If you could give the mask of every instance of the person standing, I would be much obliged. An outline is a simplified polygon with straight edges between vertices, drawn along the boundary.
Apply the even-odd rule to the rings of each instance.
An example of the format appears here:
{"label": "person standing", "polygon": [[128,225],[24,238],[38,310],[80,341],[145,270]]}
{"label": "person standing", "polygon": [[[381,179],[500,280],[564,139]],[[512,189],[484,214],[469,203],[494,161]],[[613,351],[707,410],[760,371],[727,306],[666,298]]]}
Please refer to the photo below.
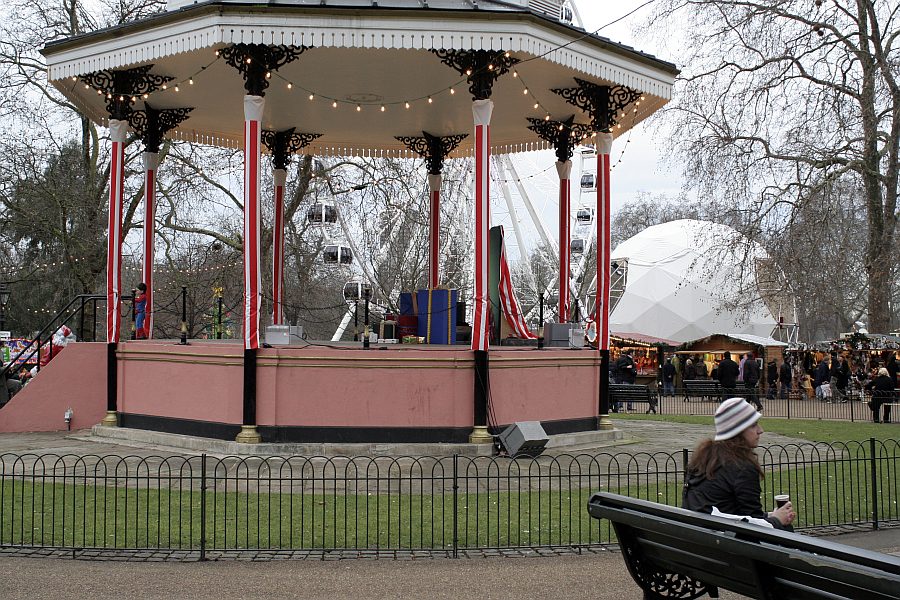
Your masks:
{"label": "person standing", "polygon": [[135,335],[136,339],[147,339],[147,333],[144,328],[146,316],[147,296],[146,292],[147,288],[146,284],[142,282],[136,285],[136,295],[134,299],[135,315]]}
{"label": "person standing", "polygon": [[767,399],[775,400],[776,398],[778,371],[777,365],[774,357],[767,362],[766,380],[767,390]]}
{"label": "person standing", "polygon": [[[830,369],[828,363],[828,358],[826,354],[821,360],[815,370],[815,375],[813,385],[815,389],[817,399],[823,402],[828,402],[831,396],[830,385]],[[823,385],[829,386],[829,389],[824,388]]]}
{"label": "person standing", "polygon": [[744,399],[735,397],[725,400],[718,408],[715,414],[715,437],[701,442],[696,448],[688,465],[685,480],[682,503],[683,508],[699,512],[711,513],[714,508],[723,513],[766,520],[775,529],[792,530],[792,523],[796,517],[791,501],[770,512],[765,512],[760,501],[761,491],[760,481],[764,476],[755,450],[764,431],[758,422],[761,415]]}
{"label": "person standing", "polygon": [[833,374],[837,391],[835,395],[841,403],[847,403],[847,394],[846,389],[850,379],[850,371],[847,359],[842,355],[837,356],[837,367],[833,369]]}
{"label": "person standing", "polygon": [[[893,402],[895,393],[894,384],[890,377],[889,372],[885,367],[878,368],[878,375],[872,380],[866,384],[865,389],[871,391],[872,395],[872,399],[870,404],[873,414],[873,422],[876,423],[882,422],[887,423],[891,423],[891,407],[889,403]],[[884,404],[884,410],[883,419],[880,420],[881,409]]]}
{"label": "person standing", "polygon": [[737,363],[731,359],[731,355],[729,351],[725,351],[723,355],[723,359],[719,362],[717,370],[718,380],[722,388],[722,401],[735,395],[735,391],[737,379],[739,372],[739,367]]}
{"label": "person standing", "polygon": [[662,370],[663,380],[663,394],[674,397],[675,393],[675,387],[674,383],[675,381],[676,369],[672,362],[672,358],[667,358]]}
{"label": "person standing", "polygon": [[784,399],[788,399],[791,388],[792,380],[792,371],[791,366],[787,357],[786,356],[779,368],[779,374],[778,378],[780,383],[780,391],[779,398]]}
{"label": "person standing", "polygon": [[[616,362],[616,377],[620,383],[630,384],[634,384],[636,380],[637,371],[635,363],[631,355],[633,350],[625,349]],[[618,402],[614,409],[615,413],[621,411],[621,406]],[[628,403],[627,408],[633,410],[633,403]]]}
{"label": "person standing", "polygon": [[744,364],[743,373],[745,386],[750,396],[749,400],[755,405],[759,411],[763,409],[757,388],[760,376],[760,368],[758,362],[749,351],[744,358]]}

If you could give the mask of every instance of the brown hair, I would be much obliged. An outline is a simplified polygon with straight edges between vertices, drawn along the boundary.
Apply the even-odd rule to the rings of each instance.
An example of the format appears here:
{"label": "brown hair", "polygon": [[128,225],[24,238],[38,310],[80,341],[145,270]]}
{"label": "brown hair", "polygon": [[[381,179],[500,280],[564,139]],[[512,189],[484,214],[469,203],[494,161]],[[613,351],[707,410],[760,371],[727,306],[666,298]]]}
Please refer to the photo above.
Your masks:
{"label": "brown hair", "polygon": [[730,439],[718,441],[707,439],[701,442],[696,449],[688,465],[688,472],[701,474],[707,479],[713,479],[718,469],[728,464],[743,463],[751,463],[759,473],[760,479],[765,477],[756,454],[741,434]]}

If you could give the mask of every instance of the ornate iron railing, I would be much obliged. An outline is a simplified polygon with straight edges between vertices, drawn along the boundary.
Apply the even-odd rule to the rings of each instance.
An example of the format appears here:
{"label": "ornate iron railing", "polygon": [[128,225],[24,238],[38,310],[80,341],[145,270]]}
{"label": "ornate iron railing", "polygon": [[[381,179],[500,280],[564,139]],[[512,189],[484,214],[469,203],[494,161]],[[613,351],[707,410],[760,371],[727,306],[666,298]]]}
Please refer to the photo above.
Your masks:
{"label": "ornate iron railing", "polygon": [[[209,551],[377,550],[440,551],[454,556],[461,551],[484,549],[596,546],[615,541],[609,524],[589,518],[586,500],[599,489],[674,505],[680,504],[684,466],[691,452],[682,452],[650,454],[605,453],[517,459],[482,457],[308,457],[114,456],[0,455],[0,547],[124,550],[185,550],[204,558]],[[900,521],[900,444],[896,441],[871,441],[771,446],[759,451],[764,468],[763,497],[770,500],[775,493],[790,493],[799,517],[794,525],[800,530],[849,525],[875,528]]]}

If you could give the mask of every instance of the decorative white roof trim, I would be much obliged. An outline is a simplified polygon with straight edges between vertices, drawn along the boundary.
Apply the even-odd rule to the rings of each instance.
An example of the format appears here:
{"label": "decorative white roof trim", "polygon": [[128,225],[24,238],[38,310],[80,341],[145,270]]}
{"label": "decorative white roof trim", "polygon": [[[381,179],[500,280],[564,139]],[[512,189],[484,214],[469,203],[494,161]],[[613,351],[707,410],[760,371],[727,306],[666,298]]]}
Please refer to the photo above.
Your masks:
{"label": "decorative white roof trim", "polygon": [[[309,154],[314,156],[335,157],[395,158],[419,158],[419,155],[404,147],[372,147],[349,144],[329,143],[325,140],[312,143],[304,148],[302,154]],[[235,149],[242,149],[243,139],[219,133],[207,133],[190,130],[172,130],[165,137],[181,141]],[[546,150],[551,149],[550,145],[538,139],[536,142],[496,144],[491,146],[491,154],[506,154]],[[448,158],[472,157],[475,148],[471,145],[458,147]],[[107,126],[106,119],[102,125]]]}
{"label": "decorative white roof trim", "polygon": [[[594,77],[629,87],[666,100],[671,98],[674,75],[641,61],[601,49],[588,40],[572,41],[571,37],[527,21],[499,16],[491,20],[429,19],[373,17],[363,21],[351,15],[317,16],[301,13],[292,18],[289,13],[248,13],[241,14],[206,14],[91,43],[88,37],[82,45],[57,52],[52,47],[46,51],[50,80],[57,80],[92,72],[151,62],[167,56],[235,43],[254,43],[300,45],[323,47],[428,50],[432,48],[506,50],[540,56],[550,52],[544,59]],[[421,26],[427,23],[429,31],[424,33]],[[464,24],[468,30],[459,31]]]}

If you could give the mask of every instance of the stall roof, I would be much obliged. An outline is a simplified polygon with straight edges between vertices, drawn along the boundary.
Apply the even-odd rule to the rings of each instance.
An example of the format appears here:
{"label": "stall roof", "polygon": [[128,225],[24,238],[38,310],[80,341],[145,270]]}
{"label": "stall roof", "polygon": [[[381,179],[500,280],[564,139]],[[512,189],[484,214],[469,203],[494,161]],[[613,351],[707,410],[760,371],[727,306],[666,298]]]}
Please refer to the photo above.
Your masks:
{"label": "stall roof", "polygon": [[697,344],[710,341],[714,338],[721,337],[739,342],[752,344],[765,347],[782,347],[787,348],[789,344],[767,336],[762,336],[740,333],[717,333],[701,338],[683,343],[679,348],[688,349]]}
{"label": "stall roof", "polygon": [[679,342],[667,339],[656,337],[635,332],[610,332],[611,337],[621,339],[624,341],[635,341],[643,344],[660,345],[675,347],[679,345]]}

